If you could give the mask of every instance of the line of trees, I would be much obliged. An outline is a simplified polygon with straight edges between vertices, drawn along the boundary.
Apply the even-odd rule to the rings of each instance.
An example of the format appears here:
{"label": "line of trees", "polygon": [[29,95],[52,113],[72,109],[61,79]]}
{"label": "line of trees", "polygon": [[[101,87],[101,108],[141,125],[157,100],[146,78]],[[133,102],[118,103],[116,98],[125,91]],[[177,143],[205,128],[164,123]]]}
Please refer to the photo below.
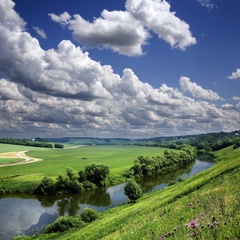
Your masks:
{"label": "line of trees", "polygon": [[53,145],[49,142],[44,141],[40,141],[25,139],[21,139],[5,138],[0,138],[0,143],[16,145],[30,146],[37,147],[49,148],[53,148]]}
{"label": "line of trees", "polygon": [[65,145],[57,143],[53,145],[53,144],[43,139],[39,138],[28,140],[30,139],[22,139],[4,138],[0,138],[0,143],[7,144],[15,145],[30,146],[34,147],[49,148],[59,148],[63,149]]}
{"label": "line of trees", "polygon": [[220,150],[224,148],[228,147],[232,145],[234,149],[240,147],[240,140],[239,133],[237,132],[227,133],[221,132],[219,133],[215,133],[203,134],[199,135],[194,138],[189,140],[189,144],[195,147],[197,150],[202,151],[208,152],[209,151],[215,151]]}
{"label": "line of trees", "polygon": [[194,147],[186,145],[180,146],[180,150],[176,151],[170,150],[165,150],[163,155],[147,156],[140,156],[135,159],[134,164],[125,174],[125,176],[129,178],[131,177],[140,178],[138,177],[150,176],[156,173],[163,173],[171,169],[181,166],[183,166],[193,161],[195,161],[196,155],[196,151]]}

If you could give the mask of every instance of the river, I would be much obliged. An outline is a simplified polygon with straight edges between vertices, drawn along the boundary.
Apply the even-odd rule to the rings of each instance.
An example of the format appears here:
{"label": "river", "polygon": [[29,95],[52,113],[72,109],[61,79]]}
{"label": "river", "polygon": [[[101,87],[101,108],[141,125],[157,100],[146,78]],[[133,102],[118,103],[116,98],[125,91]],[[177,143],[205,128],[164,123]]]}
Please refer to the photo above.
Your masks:
{"label": "river", "polygon": [[[82,212],[84,208],[92,208],[100,211],[104,211],[108,209],[122,204],[128,201],[127,197],[124,193],[124,183],[112,187],[99,189],[82,194],[75,194],[60,196],[40,196],[30,195],[4,196],[4,198],[0,199],[0,240],[11,240],[14,235],[31,235],[37,232],[43,231],[44,227],[56,220],[59,216],[68,215],[73,216]],[[180,179],[178,178],[185,179],[214,165],[213,161],[200,160],[196,159],[195,163],[174,172],[170,172],[166,175],[157,175],[146,178],[142,181],[139,182],[142,188],[144,193],[158,190],[167,186],[170,182]]]}

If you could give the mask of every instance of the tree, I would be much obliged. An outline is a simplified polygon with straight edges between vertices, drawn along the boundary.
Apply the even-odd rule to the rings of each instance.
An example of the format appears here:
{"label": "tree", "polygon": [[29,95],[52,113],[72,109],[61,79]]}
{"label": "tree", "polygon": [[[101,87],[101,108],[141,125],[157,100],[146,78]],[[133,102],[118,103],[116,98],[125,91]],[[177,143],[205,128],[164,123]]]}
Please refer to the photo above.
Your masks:
{"label": "tree", "polygon": [[63,149],[64,147],[64,145],[62,144],[56,143],[55,145],[54,143],[54,148],[58,148]]}
{"label": "tree", "polygon": [[134,179],[129,179],[126,184],[124,188],[124,194],[128,196],[129,199],[135,201],[142,196],[142,190],[141,188]]}
{"label": "tree", "polygon": [[96,210],[89,208],[85,208],[81,215],[82,220],[85,222],[89,223],[97,219],[98,217],[98,212]]}
{"label": "tree", "polygon": [[46,177],[44,177],[34,191],[35,194],[46,195],[56,194],[55,193],[55,185],[54,181],[50,178]]}
{"label": "tree", "polygon": [[110,171],[109,167],[103,164],[97,164],[94,163],[86,165],[85,170],[86,179],[94,183],[100,183],[100,181],[105,180]]}

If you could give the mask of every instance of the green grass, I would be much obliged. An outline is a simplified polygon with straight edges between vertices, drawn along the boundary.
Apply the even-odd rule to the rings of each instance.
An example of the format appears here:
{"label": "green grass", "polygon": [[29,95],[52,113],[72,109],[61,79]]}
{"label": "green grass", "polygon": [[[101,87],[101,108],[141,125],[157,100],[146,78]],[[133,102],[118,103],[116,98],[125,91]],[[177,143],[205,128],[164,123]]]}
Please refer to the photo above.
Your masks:
{"label": "green grass", "polygon": [[39,149],[45,150],[45,148],[40,148],[28,146],[17,145],[5,144],[0,143],[0,153],[9,152],[15,152],[19,151],[32,150],[36,149],[41,150]]}
{"label": "green grass", "polygon": [[[55,239],[64,240],[76,240],[81,239],[88,240],[107,239],[111,240],[150,239],[160,239],[160,236],[168,235],[167,239],[193,239],[189,234],[195,234],[200,239],[240,239],[240,176],[239,172],[240,168],[240,148],[233,151],[231,147],[217,152],[218,160],[223,159],[210,168],[184,181],[155,192],[145,195],[135,203],[129,203],[111,209],[105,212],[101,213],[100,218],[94,222],[82,228],[71,230],[65,233],[45,235],[37,235],[30,237],[21,237],[17,239],[24,239],[51,240]],[[185,225],[194,220],[200,225],[195,229],[187,227]],[[194,204],[194,209],[189,208],[189,203]],[[202,219],[200,223],[198,221],[202,213]],[[202,205],[198,206],[197,200]]]}
{"label": "green grass", "polygon": [[[7,152],[6,149],[10,152],[20,150],[31,150],[26,153],[29,157],[43,159],[43,161],[27,164],[0,168],[0,184],[6,188],[11,192],[22,191],[22,189],[26,189],[25,186],[30,184],[32,187],[40,181],[45,176],[55,178],[60,173],[65,173],[67,166],[76,170],[76,171],[83,170],[86,165],[93,162],[108,165],[110,168],[110,175],[108,179],[108,183],[119,183],[123,181],[122,173],[132,165],[137,156],[142,155],[149,155],[162,154],[165,148],[130,146],[85,146],[77,148],[53,149],[46,149],[16,146],[0,144],[0,152]],[[33,191],[29,187],[27,191]]]}
{"label": "green grass", "polygon": [[19,162],[24,161],[24,159],[16,158],[0,158],[0,165],[12,163],[16,163]]}

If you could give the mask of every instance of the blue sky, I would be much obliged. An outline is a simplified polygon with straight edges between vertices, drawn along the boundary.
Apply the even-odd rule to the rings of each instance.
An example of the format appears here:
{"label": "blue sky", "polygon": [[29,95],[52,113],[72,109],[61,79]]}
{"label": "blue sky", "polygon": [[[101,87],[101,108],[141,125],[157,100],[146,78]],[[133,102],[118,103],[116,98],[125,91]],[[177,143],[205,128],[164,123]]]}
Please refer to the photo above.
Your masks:
{"label": "blue sky", "polygon": [[240,125],[240,28],[240,2],[236,0],[173,0],[169,1],[153,0],[129,0],[123,1],[95,0],[81,1],[51,0],[47,1],[33,0],[0,0],[0,136],[5,137],[91,136],[104,137],[145,137],[195,134],[209,132],[238,130]]}

